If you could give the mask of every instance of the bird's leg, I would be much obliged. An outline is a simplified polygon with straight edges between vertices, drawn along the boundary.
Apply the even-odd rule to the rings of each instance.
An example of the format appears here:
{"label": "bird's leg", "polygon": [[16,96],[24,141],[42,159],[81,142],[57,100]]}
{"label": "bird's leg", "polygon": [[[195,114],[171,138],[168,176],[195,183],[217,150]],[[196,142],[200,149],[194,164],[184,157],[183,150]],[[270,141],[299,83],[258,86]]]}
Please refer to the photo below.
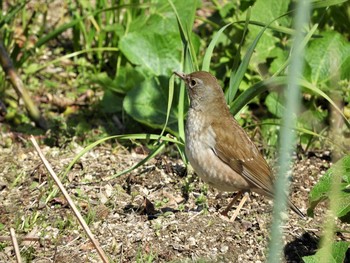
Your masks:
{"label": "bird's leg", "polygon": [[222,192],[219,192],[215,197],[215,199],[219,199],[222,198]]}
{"label": "bird's leg", "polygon": [[[240,202],[233,215],[230,219],[230,222],[234,222],[240,211],[243,206],[248,199],[249,198],[249,194],[248,192],[244,192],[243,197]],[[242,192],[241,193],[242,195]]]}
{"label": "bird's leg", "polygon": [[243,191],[239,191],[239,193],[238,191],[235,197],[233,197],[233,198],[226,208],[225,209],[225,210],[221,212],[221,215],[228,217],[228,213],[232,207],[234,203],[243,193]]}

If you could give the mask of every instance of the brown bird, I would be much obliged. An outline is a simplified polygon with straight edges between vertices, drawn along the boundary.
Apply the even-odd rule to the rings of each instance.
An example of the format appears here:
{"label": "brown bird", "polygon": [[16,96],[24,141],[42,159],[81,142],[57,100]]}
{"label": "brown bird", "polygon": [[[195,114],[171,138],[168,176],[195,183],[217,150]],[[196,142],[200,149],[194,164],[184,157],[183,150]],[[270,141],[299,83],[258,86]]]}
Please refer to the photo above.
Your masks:
{"label": "brown bird", "polygon": [[[273,184],[274,178],[269,166],[255,145],[243,129],[232,116],[226,103],[223,91],[214,76],[207,72],[201,71],[188,74],[173,72],[178,76],[185,81],[190,100],[190,107],[188,111],[185,134],[186,134],[186,145],[185,150],[189,161],[197,174],[207,183],[211,186],[221,191],[231,192],[238,191],[236,196],[222,213],[227,216],[227,212],[231,209],[233,203],[241,194],[251,191],[273,198]],[[303,213],[288,199],[288,203],[292,210],[301,217],[304,217]],[[239,205],[231,219],[232,222],[248,197],[245,195]]]}

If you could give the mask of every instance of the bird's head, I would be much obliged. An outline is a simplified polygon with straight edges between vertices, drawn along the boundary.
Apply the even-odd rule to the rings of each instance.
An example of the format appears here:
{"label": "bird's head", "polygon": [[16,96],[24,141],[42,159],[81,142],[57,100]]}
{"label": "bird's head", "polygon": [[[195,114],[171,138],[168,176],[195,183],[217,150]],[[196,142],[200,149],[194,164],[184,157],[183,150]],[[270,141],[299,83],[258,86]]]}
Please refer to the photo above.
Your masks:
{"label": "bird's head", "polygon": [[203,110],[203,108],[206,108],[214,110],[215,108],[223,106],[227,108],[225,100],[223,91],[219,84],[217,80],[213,75],[208,72],[202,71],[199,71],[188,74],[177,72],[173,72],[180,78],[185,81],[189,97],[190,97],[190,107]]}

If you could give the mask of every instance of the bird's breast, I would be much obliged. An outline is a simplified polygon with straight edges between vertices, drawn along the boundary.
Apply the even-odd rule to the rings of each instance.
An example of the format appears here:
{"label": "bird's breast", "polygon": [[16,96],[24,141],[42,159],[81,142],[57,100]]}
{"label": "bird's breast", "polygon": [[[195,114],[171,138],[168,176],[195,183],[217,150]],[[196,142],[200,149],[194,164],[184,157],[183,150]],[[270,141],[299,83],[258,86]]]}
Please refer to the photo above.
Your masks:
{"label": "bird's breast", "polygon": [[216,134],[209,119],[204,116],[202,112],[197,112],[191,109],[190,109],[187,116],[186,129],[186,146],[185,148],[188,159],[195,171],[203,180],[213,187],[223,191],[234,191],[247,188],[248,184],[242,177],[234,171],[217,156],[214,151],[216,143]]}

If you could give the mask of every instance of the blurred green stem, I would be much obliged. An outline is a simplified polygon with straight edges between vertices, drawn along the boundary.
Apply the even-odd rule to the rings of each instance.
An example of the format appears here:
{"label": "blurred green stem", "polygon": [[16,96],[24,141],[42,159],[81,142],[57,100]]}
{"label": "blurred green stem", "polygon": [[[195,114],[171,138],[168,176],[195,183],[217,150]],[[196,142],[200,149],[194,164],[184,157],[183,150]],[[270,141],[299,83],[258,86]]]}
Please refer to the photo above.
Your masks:
{"label": "blurred green stem", "polygon": [[283,222],[281,213],[286,211],[286,203],[287,199],[286,190],[288,190],[288,183],[287,174],[290,169],[291,157],[295,135],[294,131],[289,127],[294,127],[296,123],[295,117],[298,110],[299,109],[300,97],[298,78],[303,72],[304,47],[300,43],[304,40],[303,27],[309,22],[310,4],[310,0],[302,0],[297,2],[297,6],[294,27],[296,29],[291,53],[291,62],[288,76],[286,94],[287,101],[285,110],[283,116],[283,123],[289,125],[283,125],[281,131],[280,138],[281,146],[279,152],[280,153],[279,166],[276,179],[274,204],[273,213],[273,221],[271,229],[271,237],[268,258],[267,262],[276,263],[281,261],[281,252],[283,248],[283,237],[282,228]]}

